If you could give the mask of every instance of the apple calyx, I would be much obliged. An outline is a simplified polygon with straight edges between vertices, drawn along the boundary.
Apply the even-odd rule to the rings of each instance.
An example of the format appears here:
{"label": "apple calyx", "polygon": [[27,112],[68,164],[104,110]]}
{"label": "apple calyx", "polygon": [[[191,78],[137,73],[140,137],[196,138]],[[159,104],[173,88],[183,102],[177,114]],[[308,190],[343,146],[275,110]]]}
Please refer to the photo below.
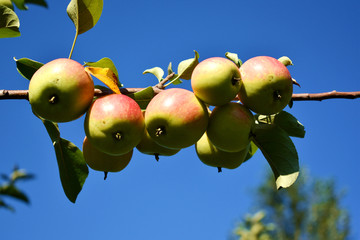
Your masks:
{"label": "apple calyx", "polygon": [[118,141],[120,141],[122,138],[122,133],[118,131],[119,132],[115,132],[113,135],[114,139]]}
{"label": "apple calyx", "polygon": [[275,101],[277,101],[281,100],[281,95],[279,91],[277,90],[275,90],[273,96]]}
{"label": "apple calyx", "polygon": [[233,86],[234,86],[240,83],[241,79],[242,78],[233,77],[231,80]]}
{"label": "apple calyx", "polygon": [[165,135],[166,133],[165,127],[158,127],[155,132],[155,136],[158,137],[162,136],[160,135]]}

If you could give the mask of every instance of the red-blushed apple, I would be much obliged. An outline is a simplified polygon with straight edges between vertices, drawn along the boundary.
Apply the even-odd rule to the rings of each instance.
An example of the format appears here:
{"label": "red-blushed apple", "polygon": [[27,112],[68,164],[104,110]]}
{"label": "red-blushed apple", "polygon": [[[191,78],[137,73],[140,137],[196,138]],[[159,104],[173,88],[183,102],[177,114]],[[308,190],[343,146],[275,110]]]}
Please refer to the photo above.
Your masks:
{"label": "red-blushed apple", "polygon": [[144,127],[144,118],[141,109],[134,99],[122,94],[111,94],[99,98],[95,100],[86,114],[84,126],[85,132],[87,137],[92,144],[101,151],[111,155],[121,155],[127,153],[132,149],[140,142],[143,135]]}
{"label": "red-blushed apple", "polygon": [[136,147],[138,151],[144,154],[151,155],[155,156],[155,158],[158,162],[160,156],[172,156],[179,152],[181,150],[179,149],[172,149],[166,148],[156,143],[150,136],[146,129],[145,128],[143,137],[141,141]]}
{"label": "red-blushed apple", "polygon": [[99,150],[90,143],[86,136],[85,137],[83,143],[83,154],[85,161],[89,167],[93,169],[93,170],[105,172],[105,179],[108,172],[118,172],[124,169],[129,163],[132,157],[133,153],[133,149],[126,153],[122,155],[115,156],[109,155]]}
{"label": "red-blushed apple", "polygon": [[207,104],[217,106],[225,104],[229,102],[235,98],[240,89],[240,82],[241,78],[239,69],[235,63],[228,59],[220,57],[213,57],[204,60],[197,65],[194,70],[191,77],[191,84],[194,94],[203,101]]}
{"label": "red-blushed apple", "polygon": [[254,127],[255,120],[251,112],[243,105],[239,103],[234,102],[230,102],[230,103],[220,106],[214,108],[210,115],[208,128],[207,129],[207,133],[208,137],[213,145],[219,149],[223,151],[230,152],[238,152],[244,149],[250,142],[250,136],[253,125]]}
{"label": "red-blushed apple", "polygon": [[66,122],[74,120],[80,117],[86,112],[92,101],[94,94],[94,84],[92,79],[81,64],[71,59],[60,58],[52,61],[44,65],[37,70],[32,77],[29,86],[29,101],[34,112],[39,116],[50,121],[57,122]]}
{"label": "red-blushed apple", "polygon": [[219,168],[223,168],[234,169],[238,167],[242,164],[246,157],[249,150],[250,144],[249,144],[242,150],[238,152],[228,152],[222,151],[215,147],[208,138],[207,133],[204,134],[195,145],[196,152],[199,159],[206,165]]}
{"label": "red-blushed apple", "polygon": [[241,102],[251,110],[256,113],[266,115],[274,114],[279,112],[287,106],[292,98],[293,86],[292,78],[286,66],[281,62],[274,58],[266,56],[258,56],[248,60],[240,67],[240,71],[242,82],[238,96]]}
{"label": "red-blushed apple", "polygon": [[180,149],[188,147],[196,143],[196,142],[206,130],[208,122],[208,111],[204,103],[195,96],[194,93],[188,90],[179,88],[173,88],[162,91],[153,98],[148,105],[145,112],[145,123],[147,131],[154,141],[160,145],[172,149]]}

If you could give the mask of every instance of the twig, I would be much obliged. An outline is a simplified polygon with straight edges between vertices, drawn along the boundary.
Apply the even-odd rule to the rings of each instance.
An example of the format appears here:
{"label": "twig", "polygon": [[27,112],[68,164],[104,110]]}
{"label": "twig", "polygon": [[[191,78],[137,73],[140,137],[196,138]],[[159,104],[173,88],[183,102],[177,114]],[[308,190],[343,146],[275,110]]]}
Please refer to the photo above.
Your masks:
{"label": "twig", "polygon": [[[330,91],[332,92],[316,93],[304,93],[292,94],[292,101],[320,101],[328,99],[353,99],[360,98],[360,91],[350,92],[344,92]],[[28,100],[28,90],[0,90],[0,100],[7,99],[23,99]],[[121,93],[126,95],[131,94],[142,90],[145,88],[120,88]],[[161,82],[153,87],[155,94],[157,94],[165,89],[161,88],[162,84],[160,83],[165,82],[171,79],[171,74]],[[98,89],[95,89],[94,94],[97,96],[103,96],[112,93],[111,91],[102,90]]]}

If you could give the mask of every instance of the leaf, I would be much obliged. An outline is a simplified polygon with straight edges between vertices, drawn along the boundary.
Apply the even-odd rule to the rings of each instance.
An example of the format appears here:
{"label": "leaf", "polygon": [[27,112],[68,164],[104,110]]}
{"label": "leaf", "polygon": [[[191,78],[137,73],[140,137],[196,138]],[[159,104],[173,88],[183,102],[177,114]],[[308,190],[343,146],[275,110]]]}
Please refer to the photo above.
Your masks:
{"label": "leaf", "polygon": [[253,141],[251,141],[249,150],[245,159],[244,162],[248,160],[257,152],[258,148]]}
{"label": "leaf", "polygon": [[155,68],[147,69],[143,72],[143,74],[147,74],[148,73],[152,74],[157,78],[159,82],[163,79],[164,73],[164,71],[159,67],[153,67]]}
{"label": "leaf", "polygon": [[17,60],[15,57],[14,59],[16,62],[17,69],[20,74],[25,78],[29,80],[31,80],[31,79],[33,75],[40,67],[44,65],[45,64],[26,58],[22,58]]}
{"label": "leaf", "polygon": [[26,171],[22,169],[18,169],[13,171],[10,178],[12,183],[14,183],[19,180],[29,180],[34,178],[34,176],[35,175],[26,173]]}
{"label": "leaf", "polygon": [[292,185],[296,180],[298,176],[299,172],[299,168],[298,155],[295,147],[289,136],[286,133],[286,132],[276,125],[261,124],[257,124],[253,130],[253,141],[261,151],[271,167],[275,176],[277,189],[286,188]]}
{"label": "leaf", "polygon": [[6,203],[1,199],[0,200],[0,207],[3,207],[13,212],[15,212],[15,209],[11,206]]}
{"label": "leaf", "polygon": [[178,68],[178,74],[179,78],[187,80],[190,80],[191,78],[192,73],[194,69],[199,62],[199,55],[197,51],[193,51],[195,52],[195,57],[190,59],[185,60],[179,63]]}
{"label": "leaf", "polygon": [[155,94],[153,88],[150,86],[140,91],[133,94],[129,94],[128,96],[134,99],[139,105],[142,110],[145,110],[148,104],[154,96]]}
{"label": "leaf", "polygon": [[89,30],[94,27],[100,18],[101,14],[102,14],[103,4],[103,0],[71,0],[71,1],[67,7],[67,13],[70,18],[73,22],[75,26],[77,34],[81,34]]}
{"label": "leaf", "polygon": [[289,113],[285,111],[282,111],[278,113],[273,115],[257,115],[255,116],[258,122],[261,123],[270,124],[274,124],[280,127],[284,130],[285,130],[288,135],[291,136],[295,137],[304,138],[305,134],[305,128],[294,116]]}
{"label": "leaf", "polygon": [[11,9],[3,5],[0,5],[0,38],[5,38],[18,37],[21,35],[19,30],[20,24],[19,19],[15,12]]}
{"label": "leaf", "polygon": [[43,0],[12,0],[12,1],[16,6],[18,9],[23,10],[27,10],[28,8],[25,4],[27,3],[41,5],[39,6],[47,7],[47,3]]}
{"label": "leaf", "polygon": [[4,195],[17,199],[26,203],[29,203],[29,200],[27,196],[16,187],[12,184],[8,185],[4,185],[0,186],[0,195]]}
{"label": "leaf", "polygon": [[87,62],[86,61],[85,66],[95,67],[108,68],[115,74],[117,81],[117,85],[120,87],[124,86],[120,83],[119,78],[118,72],[116,68],[114,63],[113,62],[110,58],[105,57],[96,62]]}
{"label": "leaf", "polygon": [[240,68],[241,64],[242,66],[242,61],[238,58],[238,54],[234,53],[226,52],[225,55],[228,59],[232,61]]}
{"label": "leaf", "polygon": [[172,62],[170,62],[167,69],[168,73],[169,76],[172,72],[173,74],[172,66]]}
{"label": "leaf", "polygon": [[282,111],[274,116],[274,124],[275,124],[285,130],[289,136],[304,138],[305,136],[305,128],[294,116],[289,113],[285,111]]}
{"label": "leaf", "polygon": [[277,60],[279,61],[285,65],[286,66],[293,65],[293,64],[290,58],[286,56],[282,56],[284,57],[281,57]]}
{"label": "leaf", "polygon": [[119,82],[117,77],[110,68],[94,67],[85,67],[85,71],[99,79],[101,81],[107,86],[115,93],[117,94],[121,94],[118,84],[118,82]]}
{"label": "leaf", "polygon": [[82,152],[74,144],[67,140],[60,137],[60,133],[57,124],[51,122],[46,120],[42,120],[45,126],[53,143],[56,155],[59,171],[61,181],[63,189],[67,197],[71,202],[75,203],[77,197],[80,192],[87,177],[89,171],[85,161]]}

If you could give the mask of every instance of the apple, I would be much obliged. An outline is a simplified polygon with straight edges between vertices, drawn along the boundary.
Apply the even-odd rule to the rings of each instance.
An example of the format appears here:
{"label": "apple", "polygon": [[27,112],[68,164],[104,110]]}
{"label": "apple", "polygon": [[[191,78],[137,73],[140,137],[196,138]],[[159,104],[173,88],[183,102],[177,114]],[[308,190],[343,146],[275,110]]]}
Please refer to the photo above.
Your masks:
{"label": "apple", "polygon": [[208,111],[204,103],[195,96],[194,93],[188,90],[179,88],[171,88],[163,91],[156,95],[149,103],[145,112],[145,125],[148,132],[152,139],[158,144],[164,147],[172,149],[180,149],[188,147],[196,143],[196,142],[206,130],[208,122]]}
{"label": "apple", "polygon": [[14,10],[14,8],[13,4],[11,0],[0,0],[0,7],[2,5],[7,7],[13,10]]}
{"label": "apple", "polygon": [[255,122],[254,117],[250,111],[246,107],[239,103],[234,102],[230,102],[224,105],[215,107],[210,115],[208,128],[207,129],[207,134],[212,144],[222,151],[231,152],[237,152],[243,150],[250,142],[250,136],[252,128]]}
{"label": "apple", "polygon": [[174,155],[180,151],[180,149],[172,149],[166,148],[156,143],[150,136],[146,129],[145,128],[143,137],[141,141],[136,147],[141,153],[150,155],[154,155],[156,160],[158,161],[159,160],[159,156],[170,156]]}
{"label": "apple", "polygon": [[87,137],[92,144],[101,151],[111,155],[121,155],[127,153],[137,145],[141,140],[145,126],[144,125],[144,118],[141,109],[134,99],[122,94],[110,94],[96,99],[91,106],[86,114],[84,125],[85,132]]}
{"label": "apple", "polygon": [[94,94],[94,84],[90,75],[86,72],[81,64],[71,59],[60,58],[47,63],[38,69],[31,78],[28,91],[29,99],[33,112],[39,116],[50,121],[57,122],[66,122],[74,120],[83,115],[91,104]]}
{"label": "apple", "polygon": [[264,56],[258,56],[248,60],[240,67],[240,71],[242,82],[238,96],[241,102],[251,110],[256,113],[266,115],[274,114],[279,112],[287,106],[292,98],[293,86],[292,78],[286,66],[275,58]]}
{"label": "apple", "polygon": [[228,152],[222,151],[215,147],[211,142],[208,137],[206,133],[205,133],[195,145],[196,152],[199,159],[206,165],[219,168],[223,168],[234,169],[238,167],[242,164],[246,157],[250,146],[249,144],[242,150],[238,152]]}
{"label": "apple", "polygon": [[124,169],[129,163],[131,159],[133,154],[133,150],[129,150],[131,151],[122,155],[115,156],[109,155],[99,150],[90,143],[90,142],[85,135],[85,137],[83,143],[83,154],[85,161],[89,167],[93,169],[93,170],[105,172],[105,179],[106,177],[107,172],[118,172]]}
{"label": "apple", "polygon": [[239,69],[235,63],[228,59],[220,57],[212,57],[214,58],[209,58],[199,63],[195,68],[192,74],[191,79],[191,84],[193,91],[197,97],[206,103],[210,105],[218,106],[225,104],[229,102],[235,98],[240,89],[241,77]]}

